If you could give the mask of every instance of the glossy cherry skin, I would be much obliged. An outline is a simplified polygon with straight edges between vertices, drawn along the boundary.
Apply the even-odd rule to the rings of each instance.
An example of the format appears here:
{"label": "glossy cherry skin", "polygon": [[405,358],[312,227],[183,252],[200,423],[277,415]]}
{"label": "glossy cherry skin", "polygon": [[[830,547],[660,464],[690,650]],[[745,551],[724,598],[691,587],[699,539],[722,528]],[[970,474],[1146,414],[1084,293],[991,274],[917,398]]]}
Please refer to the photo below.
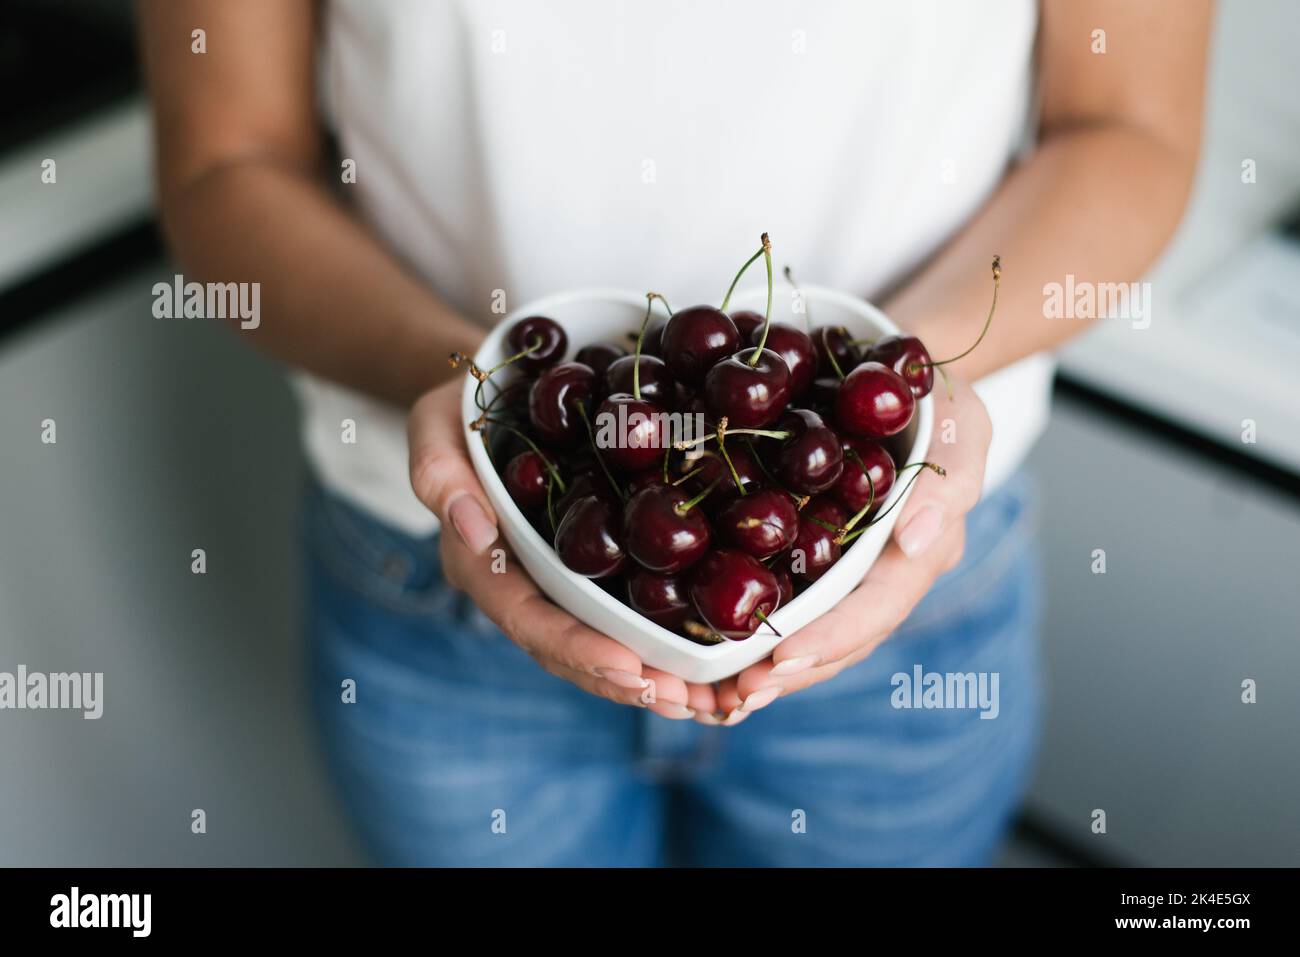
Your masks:
{"label": "glossy cherry skin", "polygon": [[683,631],[685,623],[693,614],[684,583],[678,576],[656,574],[644,569],[636,569],[627,578],[627,602],[634,610],[664,628],[679,633]]}
{"label": "glossy cherry skin", "polygon": [[890,335],[882,338],[871,345],[865,357],[866,361],[877,362],[892,369],[909,385],[915,398],[919,399],[929,394],[933,387],[934,369],[930,355],[919,337]]}
{"label": "glossy cherry skin", "polygon": [[580,500],[593,495],[614,502],[615,496],[606,477],[593,471],[580,473],[566,480],[566,490],[564,494],[556,497],[552,504],[558,521],[566,515],[570,507]]}
{"label": "glossy cherry skin", "polygon": [[554,546],[559,558],[568,569],[589,578],[601,578],[620,573],[628,563],[622,541],[621,510],[617,503],[596,495],[588,495],[573,502],[560,521],[556,532]]}
{"label": "glossy cherry skin", "polygon": [[775,421],[787,407],[791,398],[789,370],[781,356],[772,350],[764,349],[753,367],[749,363],[758,350],[752,347],[716,363],[706,373],[703,392],[707,408],[718,418],[727,417],[729,428],[761,428]]}
{"label": "glossy cherry skin", "polygon": [[673,376],[691,385],[699,384],[713,365],[736,352],[740,344],[740,335],[734,323],[728,315],[711,306],[701,305],[679,310],[667,322],[661,339],[662,356]]}
{"label": "glossy cherry skin", "polygon": [[896,477],[895,463],[887,450],[879,443],[851,436],[844,436],[841,441],[845,454],[843,472],[829,494],[846,509],[850,515],[856,514],[872,501],[874,512],[884,502],[894,484]]}
{"label": "glossy cherry skin", "polygon": [[540,454],[528,449],[510,459],[504,471],[503,481],[507,491],[513,501],[524,509],[535,509],[545,505],[550,474],[546,462]]}
{"label": "glossy cherry skin", "polygon": [[[818,359],[817,375],[838,378],[841,374],[846,376],[859,361],[859,353],[848,332],[842,327],[821,326],[813,328],[811,336]],[[832,355],[839,367],[839,375],[831,361]]]}
{"label": "glossy cherry skin", "polygon": [[717,516],[715,525],[720,541],[728,547],[738,549],[760,560],[767,559],[791,546],[796,538],[799,520],[798,512],[790,496],[783,491],[771,488],[760,488],[732,500]]}
{"label": "glossy cherry skin", "polygon": [[840,387],[836,400],[834,418],[840,428],[851,435],[876,439],[896,434],[906,427],[912,418],[916,400],[909,385],[895,372],[887,366],[874,362],[864,362],[849,372]]}
{"label": "glossy cherry skin", "polygon": [[547,369],[534,381],[529,396],[529,420],[543,444],[566,448],[575,447],[587,438],[585,424],[575,406],[580,402],[585,404],[590,412],[592,395],[596,386],[595,373],[588,366],[575,362],[565,362]]}
{"label": "glossy cherry skin", "polygon": [[688,588],[692,603],[703,622],[724,638],[742,640],[753,634],[762,623],[759,615],[768,616],[779,606],[779,588],[774,574],[750,555],[737,550],[716,549],[703,558],[692,571]]}
{"label": "glossy cherry skin", "polygon": [[[588,365],[595,373],[598,379],[603,379],[608,368],[614,361],[627,355],[627,350],[612,344],[599,342],[585,346],[579,350],[575,356],[575,361]],[[612,389],[608,391],[624,391]]]}
{"label": "glossy cherry skin", "polygon": [[784,567],[777,566],[770,569],[775,577],[778,587],[779,602],[778,607],[782,607],[789,603],[795,596],[795,589],[793,581],[788,571]]}
{"label": "glossy cherry skin", "polygon": [[597,445],[606,461],[616,469],[626,472],[638,472],[650,469],[661,462],[664,450],[660,440],[663,413],[656,405],[643,399],[639,400],[628,394],[614,394],[605,399],[598,408],[592,423]]}
{"label": "glossy cherry skin", "polygon": [[792,433],[789,437],[781,441],[776,457],[775,472],[778,479],[791,491],[806,495],[815,495],[832,487],[840,477],[843,467],[843,452],[840,438],[828,427],[817,413],[806,409],[790,409],[777,422],[776,429]]}
{"label": "glossy cherry skin", "polygon": [[752,310],[739,310],[731,313],[731,317],[741,337],[741,342],[750,341],[751,335],[755,329],[761,329],[765,322],[765,316]]}
{"label": "glossy cherry skin", "polygon": [[507,333],[507,346],[510,354],[519,353],[540,340],[540,346],[518,361],[527,371],[536,372],[553,365],[562,359],[567,348],[567,334],[554,320],[541,316],[533,316],[518,321]]}
{"label": "glossy cherry skin", "polygon": [[[799,527],[795,540],[783,559],[785,566],[792,575],[808,582],[816,581],[841,557],[842,547],[835,539],[848,517],[842,507],[828,498],[822,497],[809,502],[800,513]],[[825,527],[814,519],[832,526],[834,530]]]}
{"label": "glossy cherry skin", "polygon": [[[675,383],[665,363],[659,358],[643,354],[639,364],[640,394],[642,399],[653,403],[662,408],[673,408],[677,398]],[[608,394],[621,393],[634,394],[634,375],[638,367],[637,360],[633,354],[616,359],[605,371],[604,383]]]}
{"label": "glossy cherry skin", "polygon": [[626,545],[629,555],[644,568],[662,574],[675,574],[693,565],[703,557],[711,542],[712,536],[707,518],[698,507],[681,510],[691,498],[681,488],[668,485],[644,487],[628,500],[623,513],[623,526],[626,530]]}
{"label": "glossy cherry skin", "polygon": [[[816,351],[811,337],[802,330],[788,323],[775,322],[770,325],[765,348],[773,350],[784,360],[790,375],[790,396],[792,401],[801,398],[808,390],[816,376],[818,363]],[[751,333],[748,341],[756,347],[762,336],[761,327]]]}

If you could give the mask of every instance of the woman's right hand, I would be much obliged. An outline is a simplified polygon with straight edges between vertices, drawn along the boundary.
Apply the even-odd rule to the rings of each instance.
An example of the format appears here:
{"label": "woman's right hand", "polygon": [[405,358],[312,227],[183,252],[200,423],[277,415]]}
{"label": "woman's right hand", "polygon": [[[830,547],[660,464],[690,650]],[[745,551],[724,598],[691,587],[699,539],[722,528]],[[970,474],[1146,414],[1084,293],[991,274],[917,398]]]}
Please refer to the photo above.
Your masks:
{"label": "woman's right hand", "polygon": [[415,495],[443,522],[440,544],[444,573],[449,584],[465,592],[504,633],[550,672],[589,692],[623,704],[647,707],[664,718],[692,718],[707,724],[717,724],[715,693],[710,685],[690,685],[674,675],[644,666],[637,655],[616,641],[593,630],[547,599],[507,549],[502,572],[493,572],[494,553],[500,548],[496,518],[468,457],[460,400],[463,384],[456,379],[423,395],[412,407],[408,423],[410,478]]}

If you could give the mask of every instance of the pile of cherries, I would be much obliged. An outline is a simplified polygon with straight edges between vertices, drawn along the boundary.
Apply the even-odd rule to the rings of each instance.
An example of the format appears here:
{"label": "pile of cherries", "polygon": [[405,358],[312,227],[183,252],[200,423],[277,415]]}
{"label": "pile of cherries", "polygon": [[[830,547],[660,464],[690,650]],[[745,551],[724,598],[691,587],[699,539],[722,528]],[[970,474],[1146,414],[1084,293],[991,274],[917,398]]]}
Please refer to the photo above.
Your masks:
{"label": "pile of cherries", "polygon": [[[773,288],[771,246],[765,233],[760,248],[739,270],[719,309],[705,304],[672,312],[657,293],[647,293],[647,310],[632,351],[612,341],[585,345],[567,362],[567,335],[559,323],[539,315],[520,320],[506,333],[510,357],[488,371],[456,353],[452,365],[469,364],[480,414],[468,427],[482,439],[512,499],[570,570],[592,579],[642,615],[680,635],[704,643],[748,638],[781,606],[823,575],[864,530],[884,516],[880,509],[903,470],[942,469],[928,462],[898,467],[887,445],[911,423],[917,401],[932,390],[936,363],[915,336],[892,336],[856,342],[844,328],[771,322]],[[760,256],[767,268],[767,312],[726,311],[737,282]],[[705,430],[677,442],[662,425],[664,413],[682,413]],[[994,305],[1001,268],[994,260]],[[655,317],[656,301],[669,316]]]}

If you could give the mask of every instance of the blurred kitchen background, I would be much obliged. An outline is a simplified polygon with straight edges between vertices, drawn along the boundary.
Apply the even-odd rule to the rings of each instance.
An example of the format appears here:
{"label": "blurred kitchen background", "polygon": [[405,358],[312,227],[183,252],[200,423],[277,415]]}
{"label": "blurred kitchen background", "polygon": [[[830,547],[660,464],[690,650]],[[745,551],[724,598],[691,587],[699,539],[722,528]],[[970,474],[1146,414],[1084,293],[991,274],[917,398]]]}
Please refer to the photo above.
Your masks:
{"label": "blurred kitchen background", "polygon": [[[1,0],[0,10],[0,268],[0,671],[104,671],[107,714],[93,722],[74,712],[0,711],[0,865],[345,864],[362,862],[324,782],[305,712],[297,661],[295,507],[302,471],[292,398],[282,372],[215,324],[153,321],[151,285],[173,274],[153,229],[147,116],[135,71],[130,5],[123,0]],[[1300,57],[1300,6],[1289,0],[1223,0],[1217,18],[1205,149],[1194,201],[1178,240],[1152,275],[1154,324],[1141,332],[1111,320],[1065,353],[1052,426],[1032,460],[1043,490],[1049,609],[1045,640],[1051,695],[1042,762],[1004,863],[1011,865],[1300,865],[1300,365]],[[190,574],[190,551],[207,549],[208,574]],[[207,811],[207,835],[190,834],[191,809]],[[57,445],[41,444],[40,422],[57,420]],[[1091,833],[1093,808],[1107,811],[1107,834]],[[1090,573],[1095,548],[1106,549],[1107,574]],[[1257,681],[1258,703],[1241,703],[1243,680]],[[44,159],[57,159],[57,183],[41,183]],[[1242,442],[1244,419],[1254,420],[1257,441]],[[1255,183],[1243,183],[1244,161],[1254,161]]]}

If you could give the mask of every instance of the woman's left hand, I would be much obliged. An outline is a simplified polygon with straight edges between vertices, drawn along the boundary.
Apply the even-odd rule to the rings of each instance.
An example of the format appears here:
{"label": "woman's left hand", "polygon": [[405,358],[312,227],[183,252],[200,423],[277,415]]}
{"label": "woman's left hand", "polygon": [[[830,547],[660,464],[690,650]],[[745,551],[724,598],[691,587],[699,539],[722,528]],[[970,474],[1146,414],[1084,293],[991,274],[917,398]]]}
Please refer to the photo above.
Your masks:
{"label": "woman's left hand", "polygon": [[844,669],[863,660],[903,622],[940,575],[958,565],[964,549],[966,515],[980,498],[992,426],[983,404],[967,384],[953,380],[951,400],[941,382],[934,384],[935,430],[927,460],[943,467],[946,477],[925,470],[903,508],[892,538],[859,586],[835,607],[780,643],[769,658],[718,684],[717,703],[728,724],[734,724],[780,697],[834,677]]}

